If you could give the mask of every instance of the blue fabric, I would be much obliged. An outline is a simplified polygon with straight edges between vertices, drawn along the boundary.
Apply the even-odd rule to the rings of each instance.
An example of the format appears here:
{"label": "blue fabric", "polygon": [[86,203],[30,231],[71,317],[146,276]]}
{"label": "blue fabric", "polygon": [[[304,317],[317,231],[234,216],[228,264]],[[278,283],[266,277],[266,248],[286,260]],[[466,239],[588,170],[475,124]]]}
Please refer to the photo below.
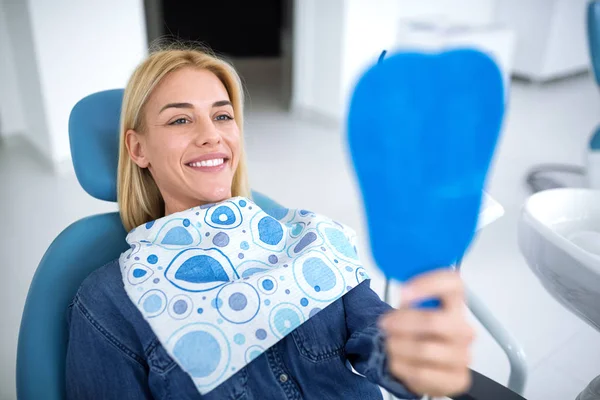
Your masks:
{"label": "blue fabric", "polygon": [[399,53],[384,59],[365,73],[353,93],[348,116],[348,134],[350,150],[361,189],[369,227],[371,246],[375,260],[388,277],[404,281],[429,270],[454,264],[466,251],[475,233],[485,180],[499,134],[504,112],[504,91],[501,73],[492,59],[482,53],[472,50],[455,50],[438,54],[420,53]]}
{"label": "blue fabric", "polygon": [[[391,309],[369,288],[369,281],[365,281],[345,296],[320,312],[224,383],[206,395],[200,395],[189,376],[171,359],[124,290],[118,261],[114,261],[99,269],[87,278],[76,295],[69,309],[69,341],[66,366],[67,395],[68,399],[181,399],[258,399],[262,400],[301,399],[382,399],[377,383],[387,388],[401,398],[415,398],[401,384],[390,377],[385,366],[386,361],[376,323],[378,317]],[[355,374],[348,368],[350,364],[367,378]]]}
{"label": "blue fabric", "polygon": [[117,192],[116,188],[119,144],[119,125],[123,93],[123,89],[114,89],[91,94],[78,102],[72,110],[69,121],[69,133],[72,159],[77,178],[84,190],[92,196],[99,199],[113,202],[117,200]]}

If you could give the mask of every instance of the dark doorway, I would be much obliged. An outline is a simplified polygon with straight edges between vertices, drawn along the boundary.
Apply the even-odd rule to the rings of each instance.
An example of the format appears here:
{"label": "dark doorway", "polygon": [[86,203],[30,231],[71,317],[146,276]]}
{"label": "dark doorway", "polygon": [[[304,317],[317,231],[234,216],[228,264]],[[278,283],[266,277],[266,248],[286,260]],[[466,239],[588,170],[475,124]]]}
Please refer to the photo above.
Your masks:
{"label": "dark doorway", "polygon": [[163,37],[201,42],[232,63],[242,78],[246,89],[249,93],[247,104],[247,110],[268,108],[289,109],[291,103],[292,59],[292,28],[294,0],[225,0],[211,1],[189,0],[144,0],[148,41],[150,44]]}
{"label": "dark doorway", "polygon": [[201,41],[218,53],[233,57],[277,57],[281,55],[281,38],[283,15],[283,0],[258,0],[254,1],[234,0],[206,1],[190,0],[179,0],[175,1],[162,1],[162,11],[164,23],[164,33],[185,40]]}

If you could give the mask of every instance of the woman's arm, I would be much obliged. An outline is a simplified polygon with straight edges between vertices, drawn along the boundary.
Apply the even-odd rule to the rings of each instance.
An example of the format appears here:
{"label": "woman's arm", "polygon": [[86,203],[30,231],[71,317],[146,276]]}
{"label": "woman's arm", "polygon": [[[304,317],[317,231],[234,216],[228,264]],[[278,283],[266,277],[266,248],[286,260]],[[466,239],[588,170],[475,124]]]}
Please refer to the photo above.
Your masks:
{"label": "woman's arm", "polygon": [[346,315],[346,324],[349,336],[345,349],[348,358],[355,370],[371,381],[386,389],[397,397],[408,399],[417,399],[421,397],[412,393],[400,382],[390,374],[387,365],[388,364],[381,332],[377,326],[377,322],[382,315],[392,310],[391,306],[382,301],[379,297],[370,287],[370,280],[363,282],[343,297],[344,307]]}
{"label": "woman's arm", "polygon": [[97,322],[82,303],[76,298],[68,310],[69,330],[69,338],[66,361],[66,385],[67,399],[80,400],[93,399],[114,400],[127,400],[152,399],[148,383],[148,370],[143,358],[124,345],[104,327]]}

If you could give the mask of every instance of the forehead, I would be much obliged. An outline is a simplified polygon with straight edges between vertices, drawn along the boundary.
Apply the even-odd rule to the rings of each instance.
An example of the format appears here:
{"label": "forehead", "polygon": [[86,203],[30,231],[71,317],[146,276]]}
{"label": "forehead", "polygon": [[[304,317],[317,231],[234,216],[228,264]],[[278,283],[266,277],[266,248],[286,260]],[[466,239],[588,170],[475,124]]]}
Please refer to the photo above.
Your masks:
{"label": "forehead", "polygon": [[191,103],[197,106],[201,106],[221,100],[229,100],[229,96],[225,87],[218,77],[211,71],[204,69],[189,68],[187,67],[172,72],[165,76],[150,96],[148,103],[150,107],[162,107],[165,103],[184,102]]}

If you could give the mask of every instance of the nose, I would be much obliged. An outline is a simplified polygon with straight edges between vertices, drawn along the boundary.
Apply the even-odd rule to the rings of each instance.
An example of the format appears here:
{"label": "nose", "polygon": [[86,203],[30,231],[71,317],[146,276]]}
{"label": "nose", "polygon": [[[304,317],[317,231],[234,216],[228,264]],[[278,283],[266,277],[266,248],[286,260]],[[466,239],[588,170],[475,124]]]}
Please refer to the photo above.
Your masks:
{"label": "nose", "polygon": [[221,136],[217,128],[213,122],[210,118],[206,118],[196,124],[197,128],[195,133],[196,135],[195,139],[196,145],[200,147],[207,146],[209,147],[218,145],[221,141]]}

